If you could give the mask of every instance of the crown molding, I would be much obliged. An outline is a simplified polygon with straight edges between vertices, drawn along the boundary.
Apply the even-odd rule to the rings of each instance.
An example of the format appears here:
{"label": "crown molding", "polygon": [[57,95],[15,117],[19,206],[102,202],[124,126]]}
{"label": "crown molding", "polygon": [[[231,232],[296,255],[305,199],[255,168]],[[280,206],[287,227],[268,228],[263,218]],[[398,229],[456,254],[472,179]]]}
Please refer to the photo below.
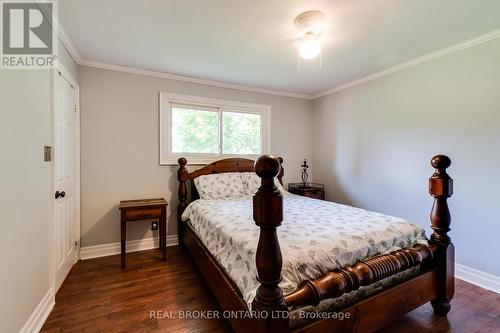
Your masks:
{"label": "crown molding", "polygon": [[166,72],[148,70],[135,67],[130,67],[83,59],[77,48],[72,41],[64,28],[58,19],[54,19],[53,28],[54,28],[61,41],[68,51],[71,56],[78,65],[89,67],[128,73],[186,82],[238,90],[265,94],[296,98],[309,100],[313,99],[313,95],[289,92],[255,87],[229,83],[174,74]]}
{"label": "crown molding", "polygon": [[69,36],[64,28],[59,21],[60,20],[55,20],[54,25],[55,30],[61,41],[67,50],[70,55],[77,64],[80,64],[83,60],[78,50],[71,40]]}
{"label": "crown molding", "polygon": [[135,67],[131,67],[95,61],[91,61],[83,59],[75,45],[72,42],[59,20],[55,20],[54,24],[58,35],[63,44],[77,64],[83,66],[108,70],[173,80],[218,87],[258,93],[310,100],[314,100],[341,91],[375,80],[379,79],[418,65],[470,48],[500,37],[500,28],[465,41],[430,53],[426,55],[412,59],[387,69],[315,94],[303,94],[248,86],[186,76],[159,71],[148,70]]}
{"label": "crown molding", "polygon": [[314,99],[312,95],[288,92],[254,87],[228,83],[217,81],[197,78],[169,73],[165,72],[155,71],[132,67],[118,65],[94,61],[83,60],[78,63],[83,66],[121,72],[141,75],[160,78],[180,81],[198,84],[213,86],[223,88],[233,89],[258,93],[305,99],[309,100]]}
{"label": "crown molding", "polygon": [[[55,13],[52,18],[52,28],[73,59],[77,64],[83,60],[78,50],[74,45],[60,22],[58,15],[58,7],[56,6],[54,7]],[[38,4],[45,3],[47,0],[34,0]],[[45,16],[47,15],[42,10],[42,14]]]}
{"label": "crown molding", "polygon": [[500,29],[497,29],[490,32],[451,46],[439,50],[420,57],[418,57],[382,71],[350,82],[321,92],[314,95],[312,99],[316,99],[366,83],[398,72],[410,68],[460,51],[489,41],[500,37]]}

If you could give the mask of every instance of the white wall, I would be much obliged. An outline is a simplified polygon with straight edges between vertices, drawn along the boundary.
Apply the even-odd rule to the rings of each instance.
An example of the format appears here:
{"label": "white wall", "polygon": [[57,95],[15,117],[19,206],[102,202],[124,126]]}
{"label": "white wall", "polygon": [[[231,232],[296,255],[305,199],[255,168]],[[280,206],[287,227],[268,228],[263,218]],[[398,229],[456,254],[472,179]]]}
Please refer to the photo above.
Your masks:
{"label": "white wall", "polygon": [[[175,212],[177,201],[178,182],[176,176],[177,166],[159,166],[158,101],[158,91],[165,91],[207,97],[270,105],[272,106],[272,153],[283,157],[285,162],[285,181],[295,181],[300,179],[300,165],[304,157],[311,159],[312,143],[312,132],[311,101],[242,91],[138,75],[85,67],[80,67],[81,107],[81,185],[82,247],[116,242],[120,240],[118,204],[120,200],[153,197],[165,197],[169,204],[169,217],[168,234],[176,234]],[[128,223],[129,240],[152,237],[148,223]]]}
{"label": "white wall", "polygon": [[2,298],[0,305],[0,332],[17,332],[24,324],[49,288],[49,207],[50,163],[43,162],[43,146],[51,143],[49,72],[45,70],[0,70],[0,145],[1,149],[0,168],[0,201],[2,214],[0,240],[0,254],[1,260],[0,287]]}
{"label": "white wall", "polygon": [[313,131],[315,180],[326,183],[328,199],[398,216],[405,217],[429,229],[429,216],[432,200],[427,191],[427,180],[433,171],[429,162],[434,153],[445,153],[453,159],[449,173],[455,180],[455,193],[449,202],[453,219],[451,237],[456,246],[457,262],[499,276],[500,267],[496,252],[496,239],[500,232],[500,178],[498,174],[500,158],[500,38],[350,89],[339,92],[314,101]]}
{"label": "white wall", "polygon": [[[52,202],[51,179],[52,162],[43,162],[43,145],[52,145],[52,121],[50,75],[49,70],[0,70],[0,199],[2,232],[0,234],[0,311],[1,315],[0,332],[18,332],[24,325],[44,296],[50,289],[52,284],[50,266],[51,256],[50,249],[51,243],[50,222]],[[58,53],[68,71],[76,72],[77,65],[72,60],[64,47],[60,44]]]}

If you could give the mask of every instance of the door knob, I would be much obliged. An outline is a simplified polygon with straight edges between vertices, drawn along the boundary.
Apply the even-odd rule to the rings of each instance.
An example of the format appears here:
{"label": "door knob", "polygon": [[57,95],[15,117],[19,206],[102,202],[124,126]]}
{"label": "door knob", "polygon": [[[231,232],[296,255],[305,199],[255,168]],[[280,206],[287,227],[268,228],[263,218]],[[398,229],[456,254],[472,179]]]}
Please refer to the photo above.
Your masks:
{"label": "door knob", "polygon": [[57,199],[61,197],[62,198],[66,197],[65,196],[65,192],[63,190],[62,192],[56,191],[55,194],[55,199]]}

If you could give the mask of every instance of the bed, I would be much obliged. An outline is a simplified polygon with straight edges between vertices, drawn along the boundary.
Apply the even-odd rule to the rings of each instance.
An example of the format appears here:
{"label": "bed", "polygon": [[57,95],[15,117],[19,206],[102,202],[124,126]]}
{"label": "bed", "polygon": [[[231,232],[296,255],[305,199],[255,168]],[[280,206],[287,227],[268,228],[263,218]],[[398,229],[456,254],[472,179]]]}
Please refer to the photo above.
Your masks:
{"label": "bed", "polygon": [[[189,251],[225,313],[236,314],[227,316],[235,332],[365,332],[374,331],[401,315],[431,300],[436,314],[445,316],[449,310],[454,286],[454,248],[448,236],[450,217],[446,199],[452,194],[452,180],[445,171],[451,161],[444,155],[435,156],[431,162],[436,171],[429,180],[429,192],[435,198],[431,214],[433,233],[428,241],[421,228],[401,219],[347,206],[295,196],[279,188],[283,175],[282,159],[264,155],[256,161],[235,158],[217,161],[191,173],[186,170],[186,158],[180,158],[178,173],[179,184],[178,225],[179,244]],[[255,194],[233,198],[202,200],[194,183],[204,178],[199,176],[224,173],[246,173],[254,171],[261,179],[261,184]]]}

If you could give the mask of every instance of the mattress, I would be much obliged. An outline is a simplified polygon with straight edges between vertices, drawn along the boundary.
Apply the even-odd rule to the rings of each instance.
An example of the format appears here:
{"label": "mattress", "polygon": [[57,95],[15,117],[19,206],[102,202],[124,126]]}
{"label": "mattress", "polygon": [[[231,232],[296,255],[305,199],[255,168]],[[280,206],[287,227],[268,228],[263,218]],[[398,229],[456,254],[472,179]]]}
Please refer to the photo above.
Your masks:
{"label": "mattress", "polygon": [[[427,244],[427,239],[422,228],[406,220],[399,218],[331,202],[307,198],[284,192],[283,199],[283,221],[277,232],[283,258],[282,279],[280,286],[285,294],[293,291],[304,279],[316,279],[337,268],[353,265],[357,261],[393,251],[420,243]],[[253,209],[251,196],[233,199],[206,200],[200,199],[189,204],[182,216],[183,221],[188,221],[193,230],[227,274],[235,282],[250,310],[258,285],[256,278],[255,256],[259,234],[259,227],[253,222]],[[405,274],[401,274],[337,299],[334,307],[339,307],[353,301],[356,295],[367,295],[377,288],[382,288],[391,280],[404,278]],[[320,303],[320,308],[331,307],[332,301]]]}

